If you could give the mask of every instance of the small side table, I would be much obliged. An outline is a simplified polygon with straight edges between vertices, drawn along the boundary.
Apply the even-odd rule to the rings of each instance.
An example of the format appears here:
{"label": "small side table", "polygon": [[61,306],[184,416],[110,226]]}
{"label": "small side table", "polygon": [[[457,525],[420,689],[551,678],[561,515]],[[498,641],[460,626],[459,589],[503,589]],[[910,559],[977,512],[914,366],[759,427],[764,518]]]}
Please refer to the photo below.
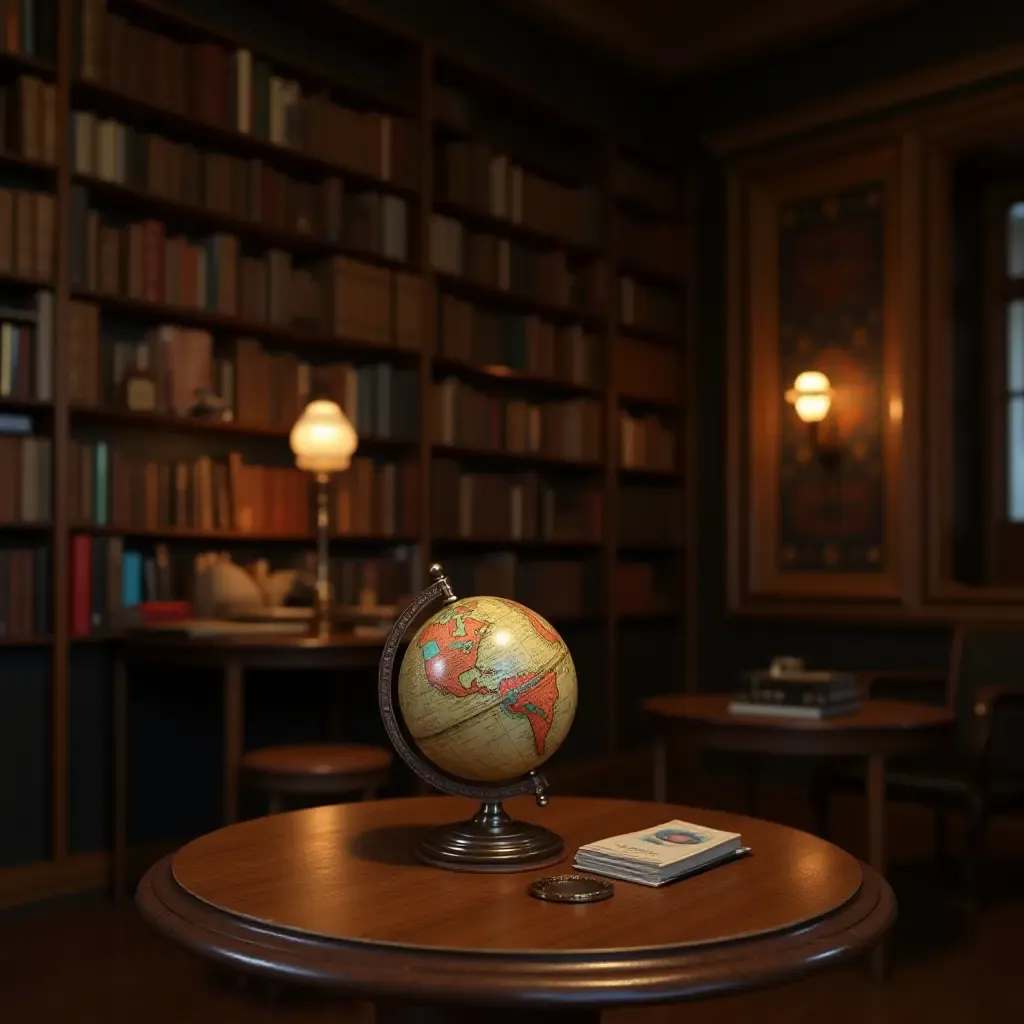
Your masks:
{"label": "small side table", "polygon": [[[768,716],[730,714],[728,706],[733,697],[723,694],[685,694],[650,698],[644,702],[644,710],[652,717],[656,730],[654,765],[654,799],[666,800],[668,745],[677,739],[697,746],[747,754],[827,758],[862,757],[867,761],[866,789],[869,865],[884,878],[887,867],[886,760],[895,756],[918,755],[934,751],[951,741],[955,715],[949,708],[899,701],[866,701],[856,714],[822,720],[790,719]],[[888,968],[883,946],[878,947],[873,963],[876,976],[883,976]]]}
{"label": "small side table", "polygon": [[563,836],[569,854],[587,842],[678,818],[742,833],[753,854],[659,889],[617,881],[612,899],[577,907],[541,902],[526,893],[532,879],[569,869],[570,860],[553,869],[502,875],[441,871],[416,862],[412,848],[425,829],[471,816],[476,804],[444,796],[328,806],[246,821],[200,838],[149,869],[136,898],[143,915],[161,932],[207,958],[254,973],[373,999],[379,1021],[458,1024],[484,1019],[502,1024],[519,1021],[599,1024],[601,1009],[707,998],[786,982],[861,954],[879,941],[894,921],[895,901],[888,883],[849,854],[814,836],[776,824],[713,811],[630,801],[555,797],[545,809],[524,797],[507,802],[515,818],[545,825]]}

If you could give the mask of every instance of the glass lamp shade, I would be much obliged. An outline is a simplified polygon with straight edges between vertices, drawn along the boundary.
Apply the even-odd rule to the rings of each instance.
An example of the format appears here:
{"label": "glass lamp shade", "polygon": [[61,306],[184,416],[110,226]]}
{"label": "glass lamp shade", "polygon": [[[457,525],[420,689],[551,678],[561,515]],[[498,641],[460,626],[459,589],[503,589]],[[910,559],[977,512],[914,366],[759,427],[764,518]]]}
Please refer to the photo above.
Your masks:
{"label": "glass lamp shade", "polygon": [[818,371],[804,371],[798,375],[791,390],[786,393],[787,401],[793,404],[798,418],[805,423],[817,423],[823,421],[830,410],[832,390],[828,376]]}
{"label": "glass lamp shade", "polygon": [[358,437],[354,428],[342,410],[335,402],[328,400],[315,400],[308,404],[291,430],[289,440],[298,468],[313,473],[326,473],[339,472],[348,468],[358,444]]}

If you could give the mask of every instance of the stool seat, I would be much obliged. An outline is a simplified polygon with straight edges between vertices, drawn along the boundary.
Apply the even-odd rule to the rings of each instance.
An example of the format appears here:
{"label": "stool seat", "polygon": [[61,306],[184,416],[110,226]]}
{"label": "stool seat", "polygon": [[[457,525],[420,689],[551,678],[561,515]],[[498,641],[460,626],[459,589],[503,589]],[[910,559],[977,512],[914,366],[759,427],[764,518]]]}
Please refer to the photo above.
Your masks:
{"label": "stool seat", "polygon": [[272,809],[280,809],[280,798],[285,795],[310,795],[333,796],[361,790],[365,799],[386,783],[393,755],[386,749],[367,745],[326,743],[277,746],[253,750],[243,756],[240,767],[245,784],[270,794]]}

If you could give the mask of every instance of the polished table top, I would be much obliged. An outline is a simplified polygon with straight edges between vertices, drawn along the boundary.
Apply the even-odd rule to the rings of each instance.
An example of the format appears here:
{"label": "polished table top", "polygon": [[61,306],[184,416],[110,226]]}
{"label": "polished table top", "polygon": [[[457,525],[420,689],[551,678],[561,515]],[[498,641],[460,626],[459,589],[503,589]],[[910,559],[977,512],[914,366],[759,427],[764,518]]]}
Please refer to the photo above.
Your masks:
{"label": "polished table top", "polygon": [[821,719],[789,718],[780,716],[730,713],[728,706],[735,697],[731,694],[706,694],[669,695],[650,698],[643,702],[644,710],[657,717],[747,728],[836,732],[874,730],[909,730],[945,728],[954,722],[954,712],[947,707],[906,701],[886,700],[866,700],[855,713]]}
{"label": "polished table top", "polygon": [[[603,1006],[684,998],[715,991],[732,991],[795,976],[874,944],[890,926],[896,906],[887,884],[853,857],[819,838],[775,824],[718,812],[640,802],[555,797],[545,809],[525,798],[507,802],[513,816],[549,826],[564,837],[569,854],[564,864],[541,871],[499,875],[446,872],[418,864],[411,854],[416,839],[428,827],[471,816],[475,805],[459,798],[432,797],[324,807],[248,821],[201,837],[150,870],[139,889],[139,906],[157,927],[208,956],[263,971],[366,994],[421,999],[448,999],[494,1006],[517,1004]],[[658,890],[617,881],[613,899],[590,905],[553,905],[531,898],[525,889],[533,878],[570,869],[571,854],[583,843],[678,818],[741,833],[754,854]]]}

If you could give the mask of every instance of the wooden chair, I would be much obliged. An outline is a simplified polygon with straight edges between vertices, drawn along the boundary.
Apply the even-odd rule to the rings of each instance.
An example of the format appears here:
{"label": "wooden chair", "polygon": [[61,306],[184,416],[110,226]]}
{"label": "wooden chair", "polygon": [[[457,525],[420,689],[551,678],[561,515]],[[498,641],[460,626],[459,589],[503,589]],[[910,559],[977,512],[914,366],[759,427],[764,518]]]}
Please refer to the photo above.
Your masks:
{"label": "wooden chair", "polygon": [[270,813],[278,813],[284,809],[286,798],[293,796],[312,796],[328,799],[358,792],[364,800],[373,799],[386,783],[392,756],[390,752],[378,747],[353,744],[301,744],[263,748],[251,751],[244,755],[240,765],[243,784],[267,794]]}
{"label": "wooden chair", "polygon": [[[946,754],[924,760],[893,761],[886,776],[888,799],[926,803],[935,810],[935,856],[945,860],[947,824],[951,812],[964,813],[967,825],[964,865],[964,886],[968,911],[977,910],[983,873],[985,835],[991,815],[1024,811],[1024,625],[1004,623],[958,625],[952,643],[947,676],[878,672],[865,674],[862,684],[865,697],[913,700],[947,704],[955,710],[957,720],[955,740]],[[863,770],[851,765],[837,769],[826,765],[816,778],[812,797],[821,830],[827,831],[827,800],[833,790],[863,790]]]}

